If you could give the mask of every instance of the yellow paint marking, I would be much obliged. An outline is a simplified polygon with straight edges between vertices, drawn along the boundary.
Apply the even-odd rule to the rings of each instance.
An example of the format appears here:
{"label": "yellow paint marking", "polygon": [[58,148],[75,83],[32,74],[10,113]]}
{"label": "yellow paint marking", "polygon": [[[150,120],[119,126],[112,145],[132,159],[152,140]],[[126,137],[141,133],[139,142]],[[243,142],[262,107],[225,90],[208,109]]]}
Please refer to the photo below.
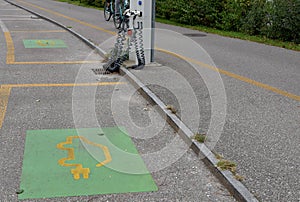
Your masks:
{"label": "yellow paint marking", "polygon": [[41,40],[37,40],[36,44],[40,46],[53,46],[56,44],[53,42],[47,42],[45,43]]}
{"label": "yellow paint marking", "polygon": [[[20,65],[29,65],[48,64],[90,64],[101,63],[100,59],[99,61],[34,61],[16,62],[15,59],[15,50],[14,45],[10,32],[4,32],[5,37],[7,46],[7,50],[6,61],[7,64]],[[40,44],[38,45],[45,46],[45,44],[44,44],[40,41]]]}
{"label": "yellow paint marking", "polygon": [[127,84],[124,82],[99,82],[97,83],[76,83],[48,84],[6,84],[0,85],[0,130],[2,127],[3,123],[6,112],[8,102],[10,93],[12,88],[19,88],[38,87],[74,87],[97,86],[103,86],[114,85],[118,85]]}
{"label": "yellow paint marking", "polygon": [[[101,61],[40,61],[16,62],[15,59],[15,50],[14,45],[10,32],[4,32],[4,34],[6,41],[7,49],[6,60],[6,64],[23,65],[27,65],[46,64],[90,64],[101,63]],[[39,45],[41,46],[45,46],[49,44],[46,44],[42,43],[42,41],[38,41]]]}
{"label": "yellow paint marking", "polygon": [[35,87],[72,87],[89,86],[101,86],[116,85],[127,84],[124,82],[98,82],[94,83],[61,83],[43,84],[4,84],[1,86],[8,88],[18,88]]}
{"label": "yellow paint marking", "polygon": [[84,179],[88,179],[89,177],[90,169],[88,168],[84,168],[83,169],[82,164],[73,164],[65,163],[65,161],[74,160],[75,160],[74,148],[68,148],[64,147],[64,145],[68,145],[73,143],[73,139],[79,139],[88,144],[98,147],[103,151],[105,156],[105,160],[96,164],[96,167],[100,167],[112,161],[112,160],[108,147],[105,146],[100,144],[95,143],[90,141],[84,137],[80,136],[71,136],[67,137],[66,142],[64,142],[57,144],[57,148],[61,150],[66,150],[68,153],[68,157],[63,158],[58,161],[58,164],[65,167],[75,167],[75,169],[71,169],[71,173],[73,174],[73,178],[76,180],[80,179],[80,174],[82,174]]}
{"label": "yellow paint marking", "polygon": [[63,33],[67,31],[64,30],[16,30],[12,31],[10,30],[11,33]]}
{"label": "yellow paint marking", "polygon": [[13,41],[9,32],[4,32],[4,34],[6,41],[7,48],[6,61],[7,64],[11,64],[15,62],[14,47]]}
{"label": "yellow paint marking", "polygon": [[163,49],[157,48],[156,49],[156,50],[172,55],[179,58],[193,63],[220,73],[225,75],[236,79],[250,84],[258,87],[263,88],[269,91],[271,91],[277,94],[279,94],[294,100],[300,101],[300,96],[287,92],[266,84],[250,79],[246,77],[241,76],[213,66],[207,64],[196,60],[194,59],[179,55],[173,52],[168,51]]}
{"label": "yellow paint marking", "polygon": [[2,126],[6,112],[8,102],[10,93],[11,91],[11,87],[7,86],[1,86],[0,84],[0,128],[1,130]]}
{"label": "yellow paint marking", "polygon": [[47,9],[30,3],[18,0],[20,1],[17,1],[26,5],[28,5],[47,12],[67,19],[78,23],[84,25],[98,30],[104,32],[108,33],[112,35],[116,35],[116,33],[94,25],[77,19],[67,16],[57,12],[53,11]]}
{"label": "yellow paint marking", "polygon": [[[279,89],[257,81],[249,79],[249,78],[238,75],[221,69],[215,67],[201,62],[196,60],[179,55],[163,49],[157,48],[155,49],[168,54],[170,54],[182,59],[183,59],[210,69],[214,71],[220,72],[220,73],[228,76],[242,81],[273,92],[284,96],[295,100],[300,101],[300,96],[284,91]],[[73,21],[98,30],[115,35],[116,35],[116,33],[96,26],[79,20],[74,18],[69,17],[53,11],[43,8],[39,6],[22,1],[19,0],[19,2],[23,3],[28,5],[53,14],[59,16],[60,16]]]}

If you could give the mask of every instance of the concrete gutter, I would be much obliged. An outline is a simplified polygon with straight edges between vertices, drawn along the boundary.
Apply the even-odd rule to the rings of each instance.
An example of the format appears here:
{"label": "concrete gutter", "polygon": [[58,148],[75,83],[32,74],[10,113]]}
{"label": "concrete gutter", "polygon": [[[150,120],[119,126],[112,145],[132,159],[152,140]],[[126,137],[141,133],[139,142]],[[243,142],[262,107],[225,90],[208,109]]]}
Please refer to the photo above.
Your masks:
{"label": "concrete gutter", "polygon": [[[177,116],[166,109],[166,105],[130,71],[124,68],[120,68],[120,74],[126,77],[131,83],[143,96],[147,100],[151,103],[158,106],[159,112],[164,117],[166,117],[166,120],[174,129],[187,144],[190,145],[194,152],[199,156],[201,156],[201,158],[211,171],[222,183],[238,201],[245,202],[259,202],[241,182],[237,180],[231,172],[226,170],[222,170],[216,166],[217,162],[219,161],[212,152],[208,148],[205,144],[196,141],[191,137],[194,135],[192,132]],[[68,31],[88,45],[90,47],[96,50],[103,58],[106,54],[105,51],[98,47],[92,42],[73,30],[62,24],[50,18],[40,14],[27,8],[12,2],[8,0],[4,0],[13,5],[29,12],[60,27]]]}

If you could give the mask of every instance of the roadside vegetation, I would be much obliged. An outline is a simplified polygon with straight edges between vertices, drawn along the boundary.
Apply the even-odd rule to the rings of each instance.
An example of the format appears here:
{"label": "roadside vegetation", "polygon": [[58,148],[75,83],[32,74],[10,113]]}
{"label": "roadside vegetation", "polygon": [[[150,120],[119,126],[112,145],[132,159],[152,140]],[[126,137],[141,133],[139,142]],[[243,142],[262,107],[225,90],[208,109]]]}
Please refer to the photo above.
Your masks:
{"label": "roadside vegetation", "polygon": [[228,160],[224,159],[224,157],[222,155],[215,153],[215,157],[216,157],[218,161],[216,165],[216,166],[222,170],[227,170],[231,172],[235,178],[235,179],[239,181],[243,181],[245,178],[242,176],[238,174],[237,173],[237,164],[235,162]]}
{"label": "roadside vegetation", "polygon": [[207,138],[206,134],[201,133],[197,133],[193,136],[193,140],[194,139],[200,143],[204,143],[207,139]]}
{"label": "roadside vegetation", "polygon": [[[156,0],[156,20],[159,22],[176,25],[211,33],[257,42],[290,49],[300,51],[300,0],[191,0],[187,1],[183,0]],[[103,7],[103,0],[58,0],[71,3],[78,5],[99,8]]]}

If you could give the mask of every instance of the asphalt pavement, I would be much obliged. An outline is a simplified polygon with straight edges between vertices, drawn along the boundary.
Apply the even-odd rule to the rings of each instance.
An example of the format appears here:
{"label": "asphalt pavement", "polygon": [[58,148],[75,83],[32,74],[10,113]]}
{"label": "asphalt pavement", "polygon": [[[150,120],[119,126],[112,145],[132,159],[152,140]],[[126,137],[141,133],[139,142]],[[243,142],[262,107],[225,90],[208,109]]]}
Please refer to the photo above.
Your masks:
{"label": "asphalt pavement", "polygon": [[[1,53],[0,82],[0,119],[1,123],[0,132],[0,168],[0,201],[16,201],[21,198],[25,201],[207,201],[236,201],[229,192],[210,171],[203,162],[176,133],[157,112],[155,105],[146,101],[136,90],[127,79],[117,74],[104,74],[99,71],[103,59],[84,43],[65,30],[42,19],[35,15],[22,10],[1,0],[0,6],[1,12],[0,16],[1,28],[0,42],[3,46]],[[76,135],[84,137],[80,130],[91,134],[96,130],[96,136],[104,136],[120,147],[115,149],[107,145],[111,155],[111,163],[107,163],[107,168],[99,168],[100,180],[94,178],[97,170],[90,167],[91,171],[90,177],[86,179],[73,180],[68,168],[61,166],[56,162],[68,153],[58,150],[58,144]],[[135,167],[130,161],[142,159],[147,169],[138,170],[144,166]],[[85,180],[91,180],[96,193],[91,193]],[[81,153],[74,153],[77,161],[84,150],[81,144],[76,147]],[[133,160],[127,149],[138,153]],[[116,153],[123,149],[125,151],[120,158]],[[101,187],[105,187],[106,193],[102,193]],[[100,171],[111,173],[101,175]],[[72,183],[67,186],[60,187],[66,183]],[[125,141],[118,141],[122,137]],[[76,192],[78,185],[80,189]]]}
{"label": "asphalt pavement", "polygon": [[[178,27],[157,23],[156,27],[168,31],[157,31],[162,40],[157,46],[164,50],[156,51],[155,60],[164,66],[146,67],[142,71],[131,71],[167,104],[172,104],[177,109],[177,113],[193,132],[205,133],[208,137],[207,145],[215,152],[237,163],[237,172],[245,178],[242,183],[261,201],[300,201],[299,172],[300,159],[299,148],[299,103],[300,99],[299,78],[299,52],[284,49],[251,42],[228,38]],[[104,49],[109,49],[113,44],[115,31],[112,22],[104,22],[101,11],[53,1],[15,1],[19,4],[51,18],[73,29]],[[50,78],[54,79],[61,77],[72,80],[78,68],[62,68],[52,65],[53,71],[39,76],[46,81]],[[19,79],[38,78],[40,77],[19,70],[20,77],[12,74],[10,70],[3,70],[4,74],[1,74],[1,81],[9,78],[10,74],[19,83]],[[179,88],[185,83],[193,93],[189,94]],[[194,97],[187,103],[183,100],[190,96]],[[190,199],[184,198],[170,198],[185,201]],[[42,71],[42,67],[37,66],[32,68]],[[172,73],[172,76],[163,73],[168,71]],[[165,32],[173,31],[168,37]],[[1,57],[5,58],[5,53],[1,53]],[[176,45],[181,45],[179,50]],[[6,124],[1,130],[5,130]],[[191,201],[197,201],[194,197]],[[172,67],[168,69],[161,67]],[[10,109],[8,104],[8,114]]]}

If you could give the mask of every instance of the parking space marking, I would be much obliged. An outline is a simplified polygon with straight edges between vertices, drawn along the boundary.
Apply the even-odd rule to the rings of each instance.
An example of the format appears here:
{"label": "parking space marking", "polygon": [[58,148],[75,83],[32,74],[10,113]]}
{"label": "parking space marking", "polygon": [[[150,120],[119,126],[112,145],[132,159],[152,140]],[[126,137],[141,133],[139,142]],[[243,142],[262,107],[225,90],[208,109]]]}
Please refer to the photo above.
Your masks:
{"label": "parking space marking", "polygon": [[2,30],[4,33],[7,32],[8,32],[8,30],[6,26],[2,21],[0,18],[0,26]]}
{"label": "parking space marking", "polygon": [[111,127],[109,128],[84,128],[62,129],[38,130],[27,130],[24,151],[22,166],[22,172],[19,189],[24,191],[18,195],[18,200],[29,199],[37,199],[44,200],[47,198],[97,195],[102,194],[110,194],[157,191],[158,188],[131,138],[124,127]]}
{"label": "parking space marking", "polygon": [[4,34],[6,41],[7,48],[6,61],[7,64],[13,64],[15,61],[14,46],[12,38],[9,32],[4,32]]}
{"label": "parking space marking", "polygon": [[6,58],[6,63],[9,64],[13,63],[15,61],[14,54],[14,46],[13,41],[8,29],[7,28],[3,22],[1,18],[0,20],[0,26],[4,34],[4,35],[6,42],[7,49]]}
{"label": "parking space marking", "polygon": [[23,39],[23,43],[25,48],[67,48],[67,46],[63,40],[59,39]]}
{"label": "parking space marking", "polygon": [[[4,33],[4,34],[6,41],[7,49],[6,60],[6,64],[19,65],[29,65],[48,64],[88,64],[101,63],[101,61],[100,60],[92,61],[30,61],[16,62],[15,59],[15,50],[13,41],[10,33],[7,29],[2,21],[0,19],[0,25]],[[2,27],[1,25],[2,23]]]}
{"label": "parking space marking", "polygon": [[22,3],[26,5],[28,5],[32,7],[34,7],[47,12],[53,14],[67,19],[78,23],[84,25],[98,30],[104,32],[108,33],[112,35],[116,35],[116,32],[110,31],[100,27],[94,25],[77,19],[70,17],[54,11],[44,8],[41,7],[30,3],[18,0],[18,2]]}
{"label": "parking space marking", "polygon": [[[300,96],[288,92],[260,82],[235,74],[231,72],[227,71],[221,69],[207,64],[200,61],[185,57],[171,52],[164,49],[157,48],[155,49],[177,57],[191,62],[210,69],[214,71],[220,72],[220,73],[232,78],[242,81],[247,83],[267,90],[294,100],[300,101]],[[36,5],[19,0],[17,1],[19,2],[28,5],[55,15],[60,16],[73,21],[98,30],[115,35],[116,33],[110,31],[88,23],[60,14],[60,13],[49,10]]]}
{"label": "parking space marking", "polygon": [[94,83],[54,83],[46,84],[48,83],[42,84],[4,84],[0,85],[0,130],[2,127],[6,112],[10,94],[12,88],[22,88],[41,87],[80,87],[99,86],[119,85],[123,85],[127,83],[124,82],[98,82]]}
{"label": "parking space marking", "polygon": [[0,86],[0,130],[2,127],[3,122],[5,115],[6,111],[9,98],[10,93],[11,91],[11,87],[5,86]]}

